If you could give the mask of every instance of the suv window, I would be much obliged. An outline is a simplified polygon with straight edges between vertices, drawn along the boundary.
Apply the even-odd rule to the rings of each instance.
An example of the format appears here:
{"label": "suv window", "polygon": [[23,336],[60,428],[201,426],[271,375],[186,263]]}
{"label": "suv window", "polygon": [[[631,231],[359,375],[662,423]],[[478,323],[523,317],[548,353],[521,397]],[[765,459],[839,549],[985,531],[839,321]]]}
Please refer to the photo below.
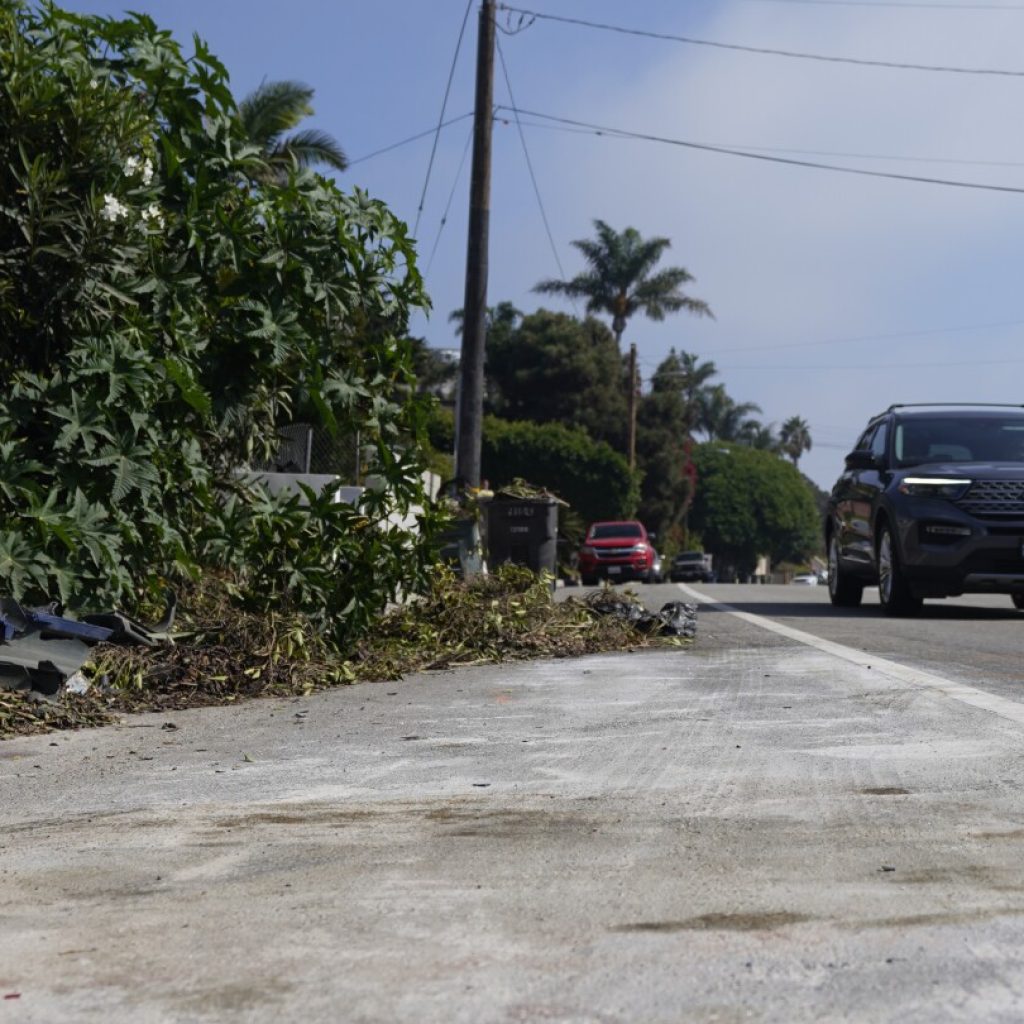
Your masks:
{"label": "suv window", "polygon": [[896,423],[894,438],[894,454],[898,465],[905,466],[941,462],[1024,462],[1024,417],[951,417],[917,417]]}
{"label": "suv window", "polygon": [[883,421],[878,427],[870,443],[870,449],[873,455],[881,459],[885,459],[887,452],[888,424]]}
{"label": "suv window", "polygon": [[860,451],[867,450],[871,447],[871,441],[876,429],[875,425],[872,425],[862,434],[854,446],[854,450]]}

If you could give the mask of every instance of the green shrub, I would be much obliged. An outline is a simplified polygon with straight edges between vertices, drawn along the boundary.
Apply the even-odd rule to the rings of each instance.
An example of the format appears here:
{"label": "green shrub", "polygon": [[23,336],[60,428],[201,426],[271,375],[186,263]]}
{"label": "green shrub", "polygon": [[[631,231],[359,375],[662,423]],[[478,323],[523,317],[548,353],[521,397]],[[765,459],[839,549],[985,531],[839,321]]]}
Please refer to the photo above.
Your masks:
{"label": "green shrub", "polygon": [[[405,334],[409,310],[427,303],[406,228],[380,203],[357,191],[350,197],[313,173],[295,170],[283,185],[266,182],[259,156],[242,135],[225,70],[198,40],[192,57],[144,15],[121,20],[73,16],[54,7],[0,0],[0,381],[0,590],[32,603],[58,596],[71,607],[138,604],[170,579],[196,575],[210,565],[235,567],[245,603],[286,604],[318,617],[339,642],[359,630],[398,588],[412,589],[424,583],[427,541],[388,523],[425,501],[420,476],[427,405],[412,395],[412,351]],[[274,447],[276,432],[299,408],[340,437],[360,437],[387,489],[359,513],[314,496],[309,509],[236,486],[233,470]]]}

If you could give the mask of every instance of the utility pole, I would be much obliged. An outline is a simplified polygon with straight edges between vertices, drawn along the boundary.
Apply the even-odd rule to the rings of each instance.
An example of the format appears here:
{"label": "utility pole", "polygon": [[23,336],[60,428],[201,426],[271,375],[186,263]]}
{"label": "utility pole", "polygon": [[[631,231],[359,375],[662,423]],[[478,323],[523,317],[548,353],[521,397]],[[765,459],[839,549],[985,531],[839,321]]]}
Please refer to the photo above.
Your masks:
{"label": "utility pole", "polygon": [[474,127],[463,326],[460,367],[460,403],[456,425],[457,435],[455,476],[466,487],[478,487],[480,483],[487,289],[491,164],[491,144],[493,120],[493,86],[496,0],[482,0],[479,16]]}
{"label": "utility pole", "polygon": [[629,356],[628,411],[628,437],[627,442],[628,464],[630,470],[635,469],[636,457],[637,391],[637,351],[635,343],[631,343]]}

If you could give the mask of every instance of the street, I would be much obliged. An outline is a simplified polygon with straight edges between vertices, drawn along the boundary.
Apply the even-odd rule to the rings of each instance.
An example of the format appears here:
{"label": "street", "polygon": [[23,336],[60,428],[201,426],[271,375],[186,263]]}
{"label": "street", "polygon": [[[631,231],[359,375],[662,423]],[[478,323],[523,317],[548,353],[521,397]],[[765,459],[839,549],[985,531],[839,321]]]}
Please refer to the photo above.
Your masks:
{"label": "street", "polygon": [[1019,650],[1024,618],[1005,597],[929,602],[921,619],[886,620],[869,594],[858,611],[832,611],[825,587],[663,584],[636,588],[649,604],[701,598],[696,646],[437,673],[288,700],[130,718],[119,728],[11,740],[0,747],[0,1022],[477,1022],[1019,1021],[1024,1014],[1024,707]]}

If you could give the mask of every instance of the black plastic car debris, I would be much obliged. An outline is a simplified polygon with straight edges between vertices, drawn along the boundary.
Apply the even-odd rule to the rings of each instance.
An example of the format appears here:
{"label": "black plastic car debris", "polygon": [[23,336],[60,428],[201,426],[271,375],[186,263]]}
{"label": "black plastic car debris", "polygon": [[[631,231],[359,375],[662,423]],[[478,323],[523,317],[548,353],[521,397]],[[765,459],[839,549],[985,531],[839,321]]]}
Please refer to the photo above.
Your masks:
{"label": "black plastic car debris", "polygon": [[697,605],[680,602],[667,602],[658,613],[651,613],[639,602],[609,588],[595,593],[587,600],[588,606],[595,612],[616,617],[625,621],[641,632],[656,636],[693,638],[696,634],[697,623],[696,619]]}
{"label": "black plastic car debris", "polygon": [[164,620],[151,630],[122,614],[114,612],[84,615],[81,620],[67,618],[57,614],[56,604],[41,608],[27,608],[11,598],[0,598],[0,689],[31,690],[48,697],[56,694],[67,679],[77,671],[86,660],[91,646],[103,642],[131,645],[156,645],[160,639],[159,634],[169,628],[173,621],[176,602],[172,594]]}

